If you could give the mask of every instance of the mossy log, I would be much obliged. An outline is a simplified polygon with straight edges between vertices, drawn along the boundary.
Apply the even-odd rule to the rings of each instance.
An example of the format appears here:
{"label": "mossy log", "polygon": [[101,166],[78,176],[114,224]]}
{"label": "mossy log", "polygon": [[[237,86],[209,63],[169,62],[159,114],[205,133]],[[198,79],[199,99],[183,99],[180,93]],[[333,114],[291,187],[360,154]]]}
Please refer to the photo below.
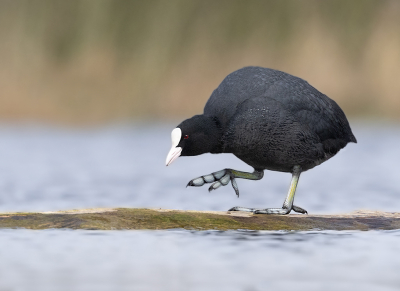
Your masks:
{"label": "mossy log", "polygon": [[35,213],[6,213],[0,214],[0,228],[16,228],[39,229],[64,228],[73,229],[106,230],[141,229],[177,229],[175,228],[194,230],[236,230],[240,229],[253,230],[283,230],[287,231],[294,230],[385,230],[400,229],[400,213],[394,213],[370,211],[358,211],[353,213],[340,215],[300,215],[296,214],[283,216],[277,215],[254,215],[250,213],[242,212],[190,211],[154,209],[141,209],[111,208],[109,209],[93,209]]}

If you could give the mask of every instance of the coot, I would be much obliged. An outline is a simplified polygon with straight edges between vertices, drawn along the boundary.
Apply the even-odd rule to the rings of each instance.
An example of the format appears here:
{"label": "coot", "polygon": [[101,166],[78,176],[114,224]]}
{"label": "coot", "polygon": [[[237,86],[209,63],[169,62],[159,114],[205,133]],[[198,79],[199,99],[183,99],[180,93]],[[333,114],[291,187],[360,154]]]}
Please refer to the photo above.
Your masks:
{"label": "coot", "polygon": [[292,173],[291,184],[282,208],[269,208],[263,209],[239,207],[233,207],[229,211],[247,211],[263,214],[287,214],[291,212],[308,213],[303,208],[293,205],[296,187],[301,173],[310,169],[331,158],[350,142],[357,142],[344,113],[336,102],[324,95],[302,79],[280,71],[259,67],[246,67],[229,74],[213,92],[205,106],[204,113],[185,120],[171,132],[172,146],[166,160],[167,166],[180,156],[193,156],[205,153],[231,153],[254,168],[253,174],[232,169],[225,169],[193,179],[187,186],[200,186],[210,182],[209,192],[230,183],[239,197],[239,191],[235,178],[258,180],[262,178],[266,169],[268,170]]}

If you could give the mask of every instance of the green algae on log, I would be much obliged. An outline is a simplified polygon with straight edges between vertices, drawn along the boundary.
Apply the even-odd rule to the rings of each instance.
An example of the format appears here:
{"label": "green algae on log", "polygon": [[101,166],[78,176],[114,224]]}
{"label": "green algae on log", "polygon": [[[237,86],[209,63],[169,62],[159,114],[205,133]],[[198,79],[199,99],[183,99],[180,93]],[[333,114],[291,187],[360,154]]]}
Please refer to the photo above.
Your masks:
{"label": "green algae on log", "polygon": [[179,228],[193,230],[235,230],[240,229],[257,230],[385,230],[400,229],[400,213],[394,213],[370,211],[358,211],[353,213],[340,215],[300,215],[296,214],[283,216],[277,215],[254,215],[250,213],[242,212],[192,211],[153,209],[108,208],[110,209],[94,209],[33,213],[6,213],[0,214],[0,228],[48,229],[53,228],[84,229],[94,230],[155,229],[174,229]]}

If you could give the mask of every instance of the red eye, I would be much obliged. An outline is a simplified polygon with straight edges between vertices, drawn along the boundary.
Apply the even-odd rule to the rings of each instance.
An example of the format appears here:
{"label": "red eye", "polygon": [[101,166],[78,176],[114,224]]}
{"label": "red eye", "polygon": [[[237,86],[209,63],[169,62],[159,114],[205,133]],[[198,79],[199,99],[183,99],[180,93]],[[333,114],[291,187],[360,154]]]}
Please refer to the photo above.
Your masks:
{"label": "red eye", "polygon": [[189,135],[185,135],[184,138],[184,139],[188,139],[189,137]]}

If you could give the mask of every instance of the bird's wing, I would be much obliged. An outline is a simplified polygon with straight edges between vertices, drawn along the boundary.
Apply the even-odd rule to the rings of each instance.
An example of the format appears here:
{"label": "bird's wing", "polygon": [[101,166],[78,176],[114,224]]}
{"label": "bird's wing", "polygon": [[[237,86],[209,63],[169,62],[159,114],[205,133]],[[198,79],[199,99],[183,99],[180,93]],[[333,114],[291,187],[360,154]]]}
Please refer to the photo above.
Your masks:
{"label": "bird's wing", "polygon": [[237,112],[242,104],[253,98],[264,97],[266,105],[272,99],[281,104],[281,108],[288,114],[294,116],[299,123],[310,128],[310,132],[316,133],[322,142],[327,142],[341,140],[346,143],[350,141],[356,142],[344,113],[336,103],[320,92],[304,80],[286,73],[270,69],[255,67],[246,67],[228,75],[210,97],[204,109],[204,114],[211,116],[216,117],[219,121],[223,130],[225,130],[233,117]]}
{"label": "bird's wing", "polygon": [[337,103],[320,92],[303,80],[295,77],[291,76],[290,80],[275,84],[268,89],[265,94],[280,103],[284,109],[292,114],[298,122],[307,127],[318,136],[327,154],[335,154],[349,142],[357,142],[351,130],[345,115]]}
{"label": "bird's wing", "polygon": [[289,80],[282,80],[269,87],[264,94],[278,102],[300,122],[308,127],[319,136],[321,142],[332,139],[342,139],[348,142],[355,140],[345,115],[337,103],[320,92],[303,80],[296,77],[290,76]]}
{"label": "bird's wing", "polygon": [[280,102],[268,97],[256,97],[247,100],[238,106],[238,108],[234,116],[231,120],[223,138],[223,144],[224,152],[230,152],[239,157],[261,155],[260,160],[265,156],[260,152],[265,152],[269,157],[271,164],[280,161],[279,165],[284,165],[286,161],[295,162],[299,164],[308,164],[315,160],[323,159],[325,155],[323,149],[320,139],[316,133],[297,119],[293,114],[285,109]]}

